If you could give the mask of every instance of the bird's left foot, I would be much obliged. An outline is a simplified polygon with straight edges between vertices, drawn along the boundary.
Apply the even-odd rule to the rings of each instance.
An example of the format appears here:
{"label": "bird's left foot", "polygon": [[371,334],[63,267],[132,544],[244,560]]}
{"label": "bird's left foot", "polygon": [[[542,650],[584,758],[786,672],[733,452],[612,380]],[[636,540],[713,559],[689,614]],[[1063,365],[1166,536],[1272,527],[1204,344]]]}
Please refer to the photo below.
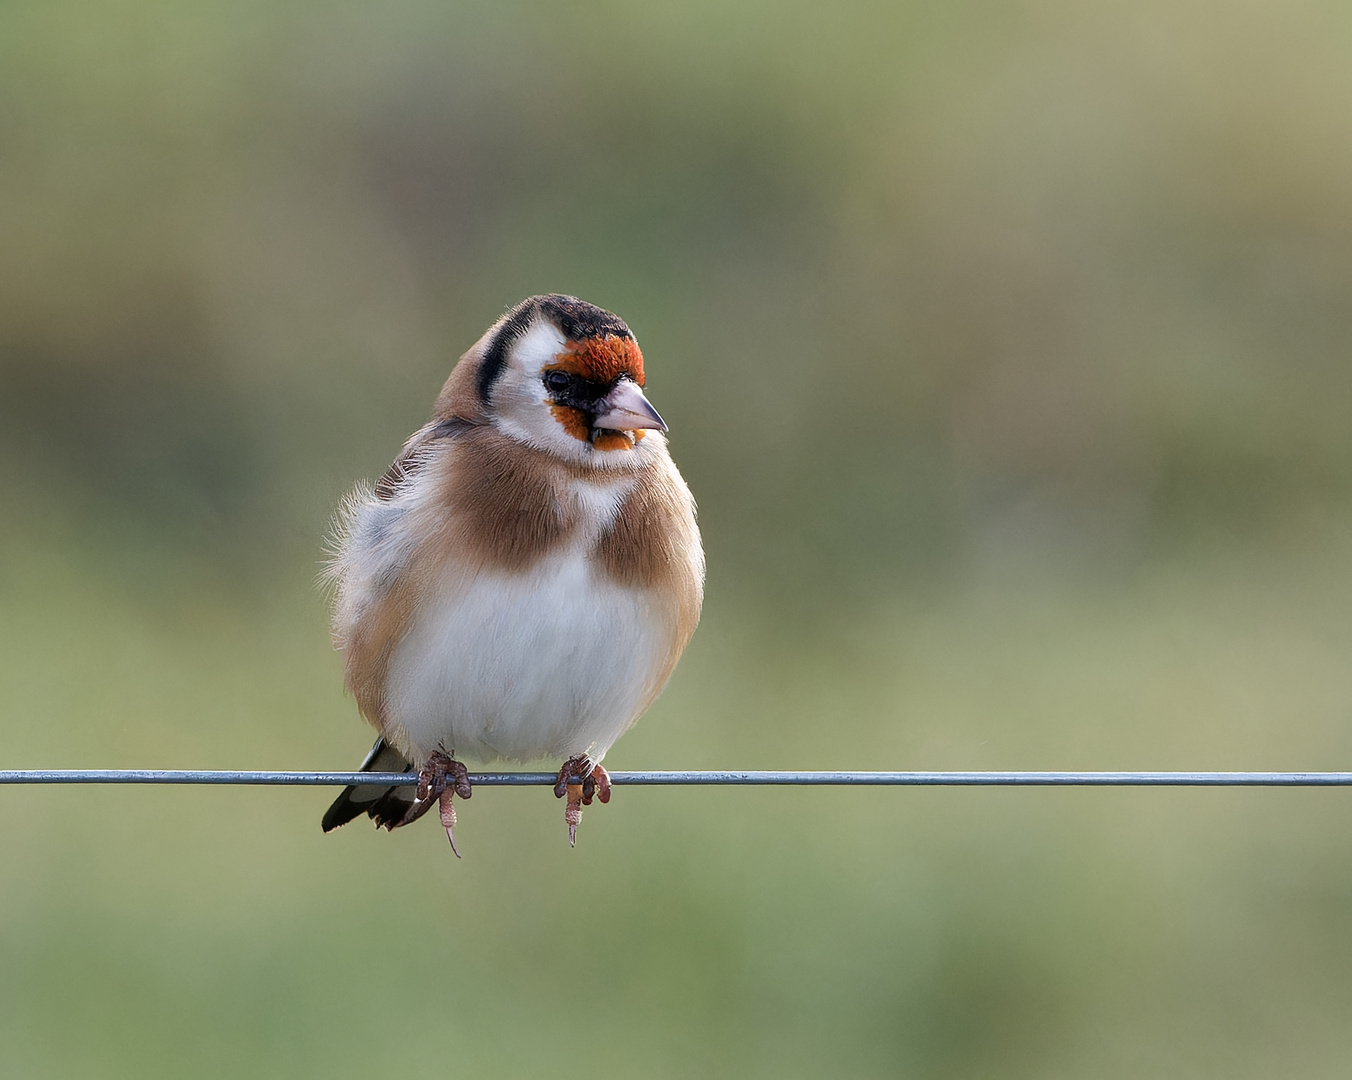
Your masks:
{"label": "bird's left foot", "polygon": [[472,794],[466,766],[444,752],[438,751],[431,755],[420,771],[416,792],[417,798],[397,826],[407,825],[424,815],[435,801],[439,804],[441,822],[446,831],[453,853],[460,858],[453,834],[456,816],[452,798],[457,794],[468,800]]}
{"label": "bird's left foot", "polygon": [[591,804],[596,797],[604,804],[610,802],[611,782],[608,772],[600,765],[591,761],[586,754],[574,756],[564,763],[559,771],[554,789],[556,797],[567,797],[565,820],[568,826],[570,846],[575,846],[577,827],[581,819],[582,807]]}

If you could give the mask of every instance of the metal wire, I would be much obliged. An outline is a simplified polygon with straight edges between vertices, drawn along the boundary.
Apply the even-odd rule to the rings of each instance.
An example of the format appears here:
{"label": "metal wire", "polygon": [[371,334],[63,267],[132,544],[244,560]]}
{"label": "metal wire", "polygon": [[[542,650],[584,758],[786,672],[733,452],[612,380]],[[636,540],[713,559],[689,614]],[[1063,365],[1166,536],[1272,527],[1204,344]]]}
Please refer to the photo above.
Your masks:
{"label": "metal wire", "polygon": [[[609,773],[613,785],[656,786],[693,785],[772,786],[1059,786],[1163,787],[1352,787],[1352,772],[970,772],[728,771],[641,771]],[[401,786],[416,782],[410,773],[236,771],[222,770],[38,769],[34,770],[0,770],[0,784],[96,784],[326,786],[362,785]],[[553,786],[558,775],[544,772],[480,772],[469,775],[472,786]]]}

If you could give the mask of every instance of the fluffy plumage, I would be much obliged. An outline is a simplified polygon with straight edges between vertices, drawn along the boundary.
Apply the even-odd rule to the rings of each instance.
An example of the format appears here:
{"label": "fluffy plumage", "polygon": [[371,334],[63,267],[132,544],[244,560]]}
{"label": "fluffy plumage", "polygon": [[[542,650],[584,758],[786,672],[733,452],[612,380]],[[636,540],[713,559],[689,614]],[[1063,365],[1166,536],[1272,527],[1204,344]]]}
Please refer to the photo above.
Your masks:
{"label": "fluffy plumage", "polygon": [[[437,399],[433,420],[409,439],[399,457],[376,485],[357,487],[340,509],[336,526],[334,640],[343,655],[346,686],[382,737],[362,768],[372,771],[426,770],[452,756],[523,762],[547,758],[600,763],[610,746],[653,703],[699,621],[704,565],[691,496],[668,454],[664,424],[645,398],[642,354],[623,320],[574,297],[533,296],[504,315],[459,361]],[[323,819],[326,831],[364,812],[389,828],[402,823],[414,791],[366,786],[346,790]]]}

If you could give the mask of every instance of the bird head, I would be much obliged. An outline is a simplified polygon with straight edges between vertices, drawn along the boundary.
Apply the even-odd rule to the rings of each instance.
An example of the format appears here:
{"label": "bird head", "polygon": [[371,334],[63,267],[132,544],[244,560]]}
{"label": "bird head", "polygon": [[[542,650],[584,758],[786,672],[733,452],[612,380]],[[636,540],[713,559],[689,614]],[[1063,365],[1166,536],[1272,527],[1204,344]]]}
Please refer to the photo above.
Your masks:
{"label": "bird head", "polygon": [[482,414],[509,436],[566,459],[604,468],[636,464],[643,457],[642,439],[666,431],[666,425],[644,395],[643,355],[626,323],[613,314],[572,296],[546,295],[528,298],[506,314],[465,358],[478,361],[474,388]]}

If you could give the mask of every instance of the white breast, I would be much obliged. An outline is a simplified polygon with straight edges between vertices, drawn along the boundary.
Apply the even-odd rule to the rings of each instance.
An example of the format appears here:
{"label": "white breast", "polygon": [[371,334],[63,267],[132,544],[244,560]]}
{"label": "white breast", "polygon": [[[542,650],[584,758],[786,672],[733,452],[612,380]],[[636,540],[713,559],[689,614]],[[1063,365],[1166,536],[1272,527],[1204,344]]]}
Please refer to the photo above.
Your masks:
{"label": "white breast", "polygon": [[600,580],[581,549],[550,558],[526,575],[483,574],[463,588],[422,605],[412,628],[394,651],[386,685],[387,716],[406,738],[416,761],[439,748],[476,760],[563,758],[586,752],[599,761],[647,703],[664,667],[670,632],[655,619],[644,593]]}
{"label": "white breast", "polygon": [[[606,580],[589,557],[601,535],[611,526],[634,479],[604,476],[576,483],[567,496],[575,526],[567,547],[543,559],[528,573],[489,572],[448,563],[420,599],[390,659],[384,687],[384,731],[398,749],[417,762],[439,748],[474,760],[564,758],[586,752],[598,761],[653,697],[667,665],[673,630],[669,618],[656,617],[649,594]],[[431,467],[412,478],[393,501],[383,502],[369,495],[352,500],[346,511],[343,548],[334,568],[339,588],[334,624],[339,640],[407,565],[418,515],[437,497]]]}

